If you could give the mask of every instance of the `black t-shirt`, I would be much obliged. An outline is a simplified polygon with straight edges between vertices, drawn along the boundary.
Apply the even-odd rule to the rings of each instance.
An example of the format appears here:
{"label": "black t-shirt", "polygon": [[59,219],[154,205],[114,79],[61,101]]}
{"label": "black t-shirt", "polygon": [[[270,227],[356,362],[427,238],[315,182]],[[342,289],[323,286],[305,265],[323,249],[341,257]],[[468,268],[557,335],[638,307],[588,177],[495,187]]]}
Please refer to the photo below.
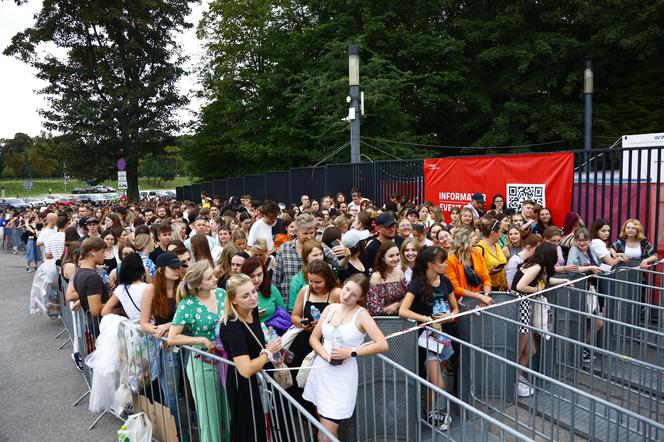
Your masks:
{"label": "black t-shirt", "polygon": [[425,282],[415,279],[411,280],[407,291],[415,296],[410,310],[418,314],[426,316],[431,316],[433,312],[433,306],[436,299],[442,299],[449,304],[448,297],[450,293],[453,293],[453,287],[448,278],[443,275],[440,275],[440,283],[438,287],[432,287],[432,292],[429,298],[423,300],[419,294],[420,290]]}
{"label": "black t-shirt", "polygon": [[[365,267],[365,269],[373,269],[375,261],[378,250],[383,243],[377,238],[374,239],[369,241],[363,253],[361,260]],[[403,242],[403,238],[397,235],[393,241],[399,249]]]}
{"label": "black t-shirt", "polygon": [[162,249],[158,246],[153,249],[153,250],[149,255],[149,259],[155,264],[159,255],[165,252],[166,251]]}
{"label": "black t-shirt", "polygon": [[[251,360],[259,356],[262,348],[241,320],[233,320],[229,319],[226,325],[221,324],[220,331],[220,336],[225,349],[230,359],[239,356],[248,355]],[[260,323],[257,309],[254,309],[252,313],[254,319],[252,324],[247,323],[256,337],[265,345],[263,332]]]}
{"label": "black t-shirt", "polygon": [[81,306],[85,312],[89,311],[88,296],[93,295],[101,294],[101,302],[106,303],[110,297],[109,294],[108,288],[95,269],[80,268],[77,272],[73,279],[74,287],[79,296]]}

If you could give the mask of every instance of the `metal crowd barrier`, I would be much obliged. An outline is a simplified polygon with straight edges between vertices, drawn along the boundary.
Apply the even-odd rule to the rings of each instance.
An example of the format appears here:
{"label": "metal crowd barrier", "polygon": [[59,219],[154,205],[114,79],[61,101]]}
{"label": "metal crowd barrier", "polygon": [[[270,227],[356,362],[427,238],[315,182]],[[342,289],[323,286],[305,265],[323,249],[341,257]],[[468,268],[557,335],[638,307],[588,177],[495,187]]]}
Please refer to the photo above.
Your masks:
{"label": "metal crowd barrier", "polygon": [[[354,438],[342,438],[342,440],[365,441],[500,441],[504,440],[527,441],[533,440],[506,424],[456,397],[383,355],[379,354],[369,357],[359,358],[358,363],[360,374],[359,383],[364,386],[363,393],[358,392],[357,405],[356,409],[358,432]],[[448,430],[442,430],[439,425],[427,419],[426,399],[430,395],[437,396],[436,409],[448,411],[452,417]],[[380,373],[380,380],[373,377],[374,373]],[[361,417],[357,410],[363,410]]]}
{"label": "metal crowd barrier", "polygon": [[[165,348],[166,339],[157,339],[142,332],[138,325],[123,321],[119,328],[120,352],[120,368],[114,378],[114,383],[130,400],[126,407],[115,408],[117,404],[108,407],[95,418],[88,429],[92,430],[104,416],[109,415],[124,421],[129,414],[145,412],[153,426],[153,439],[164,442],[178,441],[228,441],[231,424],[229,406],[226,395],[226,388],[219,373],[222,366],[228,369],[234,366],[233,362],[202,350],[188,346]],[[321,424],[298,403],[265,371],[256,375],[257,385],[249,384],[248,397],[252,405],[252,416],[246,421],[253,423],[253,435],[257,434],[256,422],[265,422],[267,441],[313,441],[320,432],[333,441],[337,441]],[[75,342],[84,361],[95,349],[95,340],[98,336],[101,318],[63,308],[63,322]],[[88,389],[73,405],[74,407],[92,392],[94,370],[84,363],[83,375]],[[259,397],[260,406],[253,401]],[[258,416],[256,410],[262,410]]]}
{"label": "metal crowd barrier", "polygon": [[[624,281],[622,271],[602,278],[620,283],[607,285],[612,291],[604,296],[606,317],[586,313],[587,280],[577,282],[574,287],[562,287],[547,293],[548,303],[531,299],[531,307],[547,309],[551,324],[547,332],[519,322],[519,301],[487,310],[482,309],[460,318],[460,339],[450,337],[460,345],[461,361],[459,396],[467,403],[489,414],[532,438],[551,440],[581,437],[593,440],[664,440],[664,405],[660,405],[664,391],[664,367],[661,362],[664,334],[661,330],[662,322],[651,322],[652,317],[661,319],[662,307],[634,300],[630,293],[636,283]],[[526,328],[536,338],[525,346],[533,356],[524,368],[518,364],[519,328]],[[517,390],[519,373],[524,374],[534,393],[528,397],[518,397]],[[514,294],[493,294],[496,302],[513,299]],[[583,361],[584,350],[588,351],[590,359]],[[475,308],[471,302],[465,302],[465,308]],[[649,321],[650,328],[644,327],[644,317]],[[662,290],[649,285],[648,289]]]}

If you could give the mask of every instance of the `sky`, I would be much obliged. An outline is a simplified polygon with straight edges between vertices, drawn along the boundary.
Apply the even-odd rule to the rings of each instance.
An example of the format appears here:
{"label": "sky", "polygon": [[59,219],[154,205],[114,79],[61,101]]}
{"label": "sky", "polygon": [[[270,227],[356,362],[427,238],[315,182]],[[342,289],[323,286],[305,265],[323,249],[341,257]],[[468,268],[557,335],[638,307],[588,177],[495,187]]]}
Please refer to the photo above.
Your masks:
{"label": "sky", "polygon": [[[44,83],[36,78],[34,70],[26,64],[15,58],[6,56],[1,54],[16,33],[22,31],[34,23],[34,16],[41,8],[41,0],[30,0],[25,4],[18,6],[11,0],[0,0],[0,138],[13,138],[15,133],[22,132],[32,136],[37,135],[43,130],[42,119],[37,110],[46,106],[46,100],[34,91],[44,87]],[[190,56],[187,68],[197,65],[202,53],[202,48],[193,28],[179,35],[184,53]],[[182,93],[192,98],[191,91],[197,87],[197,77],[193,74],[181,79],[179,86]],[[200,108],[200,102],[192,99],[189,106],[180,112],[179,116],[182,121],[189,121]],[[198,4],[192,4],[192,13],[189,17],[189,22],[197,24],[209,1],[205,0]]]}

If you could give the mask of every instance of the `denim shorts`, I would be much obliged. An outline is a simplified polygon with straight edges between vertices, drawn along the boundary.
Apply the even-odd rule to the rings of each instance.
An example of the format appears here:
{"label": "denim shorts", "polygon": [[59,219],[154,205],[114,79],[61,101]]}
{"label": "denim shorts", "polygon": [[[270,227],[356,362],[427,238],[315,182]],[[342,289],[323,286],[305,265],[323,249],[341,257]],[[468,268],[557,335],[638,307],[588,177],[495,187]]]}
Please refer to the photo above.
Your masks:
{"label": "denim shorts", "polygon": [[441,347],[441,352],[437,354],[435,351],[427,350],[425,361],[425,365],[432,361],[446,361],[450,359],[454,355],[454,351],[451,345],[446,345]]}

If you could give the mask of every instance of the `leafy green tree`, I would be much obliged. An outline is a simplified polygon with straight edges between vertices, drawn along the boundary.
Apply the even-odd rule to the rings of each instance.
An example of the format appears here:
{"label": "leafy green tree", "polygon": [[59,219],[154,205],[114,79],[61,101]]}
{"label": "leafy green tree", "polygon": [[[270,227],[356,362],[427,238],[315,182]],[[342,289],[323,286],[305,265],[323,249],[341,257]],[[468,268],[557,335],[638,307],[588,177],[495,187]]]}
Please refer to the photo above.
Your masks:
{"label": "leafy green tree", "polygon": [[[661,130],[664,112],[656,102],[664,93],[661,59],[664,51],[664,0],[623,0],[590,2],[578,0],[523,2],[405,1],[333,0],[324,2],[307,0],[213,0],[198,30],[207,39],[206,62],[202,72],[203,94],[209,103],[202,110],[196,134],[183,149],[192,173],[205,179],[315,164],[337,147],[348,141],[348,124],[339,120],[347,114],[347,44],[358,44],[361,49],[361,86],[366,99],[361,131],[363,136],[427,144],[465,146],[493,146],[547,144],[539,149],[578,148],[583,142],[583,72],[585,58],[593,59],[595,75],[593,128],[598,141],[623,134]],[[387,157],[372,147],[403,158],[449,155],[460,151],[384,143],[364,138],[363,151],[374,159]],[[348,149],[330,157],[330,161],[348,161]]]}
{"label": "leafy green tree", "polygon": [[180,152],[180,148],[176,146],[166,146],[162,153],[150,153],[142,159],[139,164],[139,171],[142,176],[153,180],[157,185],[161,185],[162,181],[171,181],[179,175],[184,173],[184,161]]}
{"label": "leafy green tree", "polygon": [[[183,73],[183,58],[175,34],[189,26],[185,19],[190,11],[190,0],[121,0],[115,1],[45,0],[33,26],[14,36],[4,53],[21,59],[36,68],[38,77],[48,84],[41,92],[48,97],[49,108],[42,111],[47,129],[62,133],[67,141],[62,153],[69,172],[75,177],[97,181],[112,176],[116,160],[123,156],[127,161],[128,196],[132,200],[138,198],[138,169],[140,157],[160,148],[171,139],[178,126],[174,112],[187,102],[178,92],[176,83]],[[44,55],[39,46],[47,43],[54,44],[67,51],[65,56]]]}

